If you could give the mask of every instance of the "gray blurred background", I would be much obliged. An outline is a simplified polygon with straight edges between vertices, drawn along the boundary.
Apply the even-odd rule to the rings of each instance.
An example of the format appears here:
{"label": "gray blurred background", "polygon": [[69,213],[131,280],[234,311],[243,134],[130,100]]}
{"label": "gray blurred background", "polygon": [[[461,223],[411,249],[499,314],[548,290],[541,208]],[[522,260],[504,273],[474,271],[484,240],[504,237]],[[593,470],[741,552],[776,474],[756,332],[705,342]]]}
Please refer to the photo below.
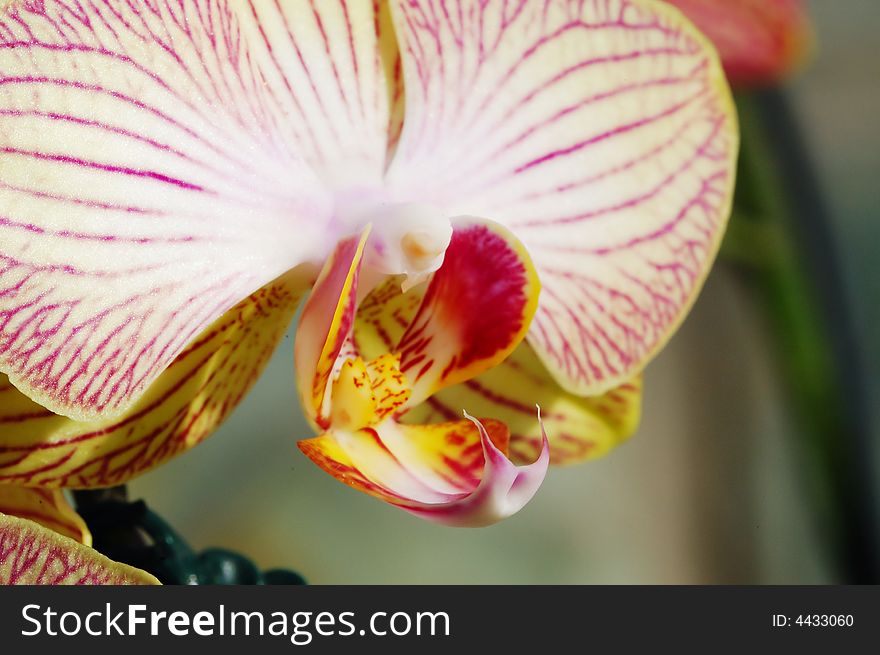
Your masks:
{"label": "gray blurred background", "polygon": [[[292,339],[287,337],[261,380],[227,424],[206,443],[130,484],[132,497],[143,497],[198,548],[220,546],[241,551],[264,568],[281,566],[299,571],[312,583],[825,583],[842,581],[841,564],[810,499],[808,466],[773,350],[775,343],[749,286],[734,266],[718,264],[693,312],[671,344],[646,371],[644,419],[638,434],[608,457],[576,467],[552,470],[538,495],[520,514],[495,527],[463,531],[432,525],[351,490],[324,474],[297,451],[295,440],[312,435],[299,413],[294,389]],[[874,426],[867,454],[880,471],[877,425],[880,401],[880,272],[877,261],[880,154],[880,59],[877,46],[880,6],[875,0],[818,1],[810,2],[819,42],[815,61],[787,86],[828,206],[847,301],[856,327],[855,344],[864,368]]]}

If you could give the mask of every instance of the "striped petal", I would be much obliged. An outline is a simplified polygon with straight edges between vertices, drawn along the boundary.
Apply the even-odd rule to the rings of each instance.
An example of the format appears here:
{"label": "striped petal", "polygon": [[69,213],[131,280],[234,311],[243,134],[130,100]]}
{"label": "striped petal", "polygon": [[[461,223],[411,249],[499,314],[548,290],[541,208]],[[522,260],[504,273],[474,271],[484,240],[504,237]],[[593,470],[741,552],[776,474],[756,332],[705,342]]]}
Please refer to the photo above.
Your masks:
{"label": "striped petal", "polygon": [[328,189],[377,185],[385,168],[396,90],[384,80],[394,67],[389,22],[370,0],[296,1],[159,0],[147,3],[102,0],[89,2],[15,0],[0,12],[0,370],[23,392],[52,411],[84,421],[123,412],[200,332],[243,298],[303,261],[320,261],[336,241],[331,224],[333,213]]}
{"label": "striped petal", "polygon": [[157,579],[144,571],[110,560],[92,549],[29,520],[0,514],[0,584],[11,585],[155,585],[160,584]]}
{"label": "striped petal", "polygon": [[813,32],[804,0],[738,0],[734,2],[727,0],[665,0],[680,9],[716,45],[729,80],[736,86],[747,86],[776,84],[795,71],[808,55],[813,41]]}
{"label": "striped petal", "polygon": [[461,420],[456,422],[429,426],[407,426],[388,421],[377,427],[352,433],[334,432],[298,443],[302,451],[329,474],[358,490],[402,508],[417,516],[450,526],[471,527],[490,525],[519,511],[534,495],[544,478],[549,460],[549,450],[546,445],[538,459],[528,466],[516,467],[506,456],[508,434],[504,425],[496,421]]}
{"label": "striped petal", "polygon": [[69,504],[61,490],[53,489],[30,488],[8,485],[0,485],[0,513],[33,521],[47,528],[87,546],[91,546],[92,540],[91,534],[84,521]]}
{"label": "striped petal", "polygon": [[402,420],[411,424],[437,423],[455,418],[463,408],[476,415],[493,417],[504,422],[510,430],[510,459],[517,464],[534,461],[542,449],[543,437],[541,426],[535,422],[535,404],[541,407],[543,423],[549,439],[551,465],[569,465],[600,457],[632,435],[639,425],[642,383],[639,377],[600,396],[584,397],[565,392],[551,377],[530,346],[524,343],[504,362],[476,378],[443,390],[406,414]]}
{"label": "striped petal", "polygon": [[80,422],[52,413],[25,396],[0,376],[0,484],[23,484],[48,488],[104,487],[121,483],[200,443],[232,412],[258,377],[285,333],[296,309],[303,284],[292,276],[286,276],[256,292],[221,317],[180,355],[134,405],[117,418]]}
{"label": "striped petal", "polygon": [[368,0],[227,0],[231,11],[241,12],[245,34],[253,44],[251,50],[261,63],[260,72],[272,91],[273,115],[290,140],[327,185],[343,191],[378,185],[385,170],[388,153],[400,131],[402,108],[398,49],[387,4]]}
{"label": "striped petal", "polygon": [[675,9],[651,0],[627,0],[535,2],[410,0],[393,4],[404,65],[407,121],[387,179],[393,193],[406,194],[450,214],[489,217],[509,227],[525,244],[539,272],[544,292],[528,340],[559,383],[573,393],[592,396],[632,379],[669,338],[693,302],[715,256],[730,209],[737,145],[735,114],[726,81],[713,48]]}

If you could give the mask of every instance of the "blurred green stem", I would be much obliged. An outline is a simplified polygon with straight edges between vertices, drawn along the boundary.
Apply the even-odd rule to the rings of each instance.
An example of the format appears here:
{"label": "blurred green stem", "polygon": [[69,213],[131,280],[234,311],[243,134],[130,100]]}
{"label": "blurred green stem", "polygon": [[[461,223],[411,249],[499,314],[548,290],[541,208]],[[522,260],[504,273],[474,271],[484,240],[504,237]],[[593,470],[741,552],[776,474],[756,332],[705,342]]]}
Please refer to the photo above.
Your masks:
{"label": "blurred green stem", "polygon": [[802,142],[784,96],[779,91],[737,97],[742,129],[742,145],[734,211],[720,256],[740,266],[751,278],[777,341],[776,348],[797,416],[795,428],[808,470],[811,499],[823,534],[830,535],[832,552],[846,583],[877,583],[877,548],[866,441],[859,368],[832,242],[817,185]]}

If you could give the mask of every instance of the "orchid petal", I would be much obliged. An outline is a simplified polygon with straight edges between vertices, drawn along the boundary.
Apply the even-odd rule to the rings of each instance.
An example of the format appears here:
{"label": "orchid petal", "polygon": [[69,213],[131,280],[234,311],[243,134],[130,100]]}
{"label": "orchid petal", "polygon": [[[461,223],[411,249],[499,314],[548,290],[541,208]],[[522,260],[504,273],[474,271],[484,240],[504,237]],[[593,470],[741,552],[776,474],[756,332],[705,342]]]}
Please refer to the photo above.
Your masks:
{"label": "orchid petal", "polygon": [[91,546],[92,542],[91,534],[85,522],[69,504],[61,490],[33,488],[7,485],[0,485],[0,513],[30,520],[86,546]]}
{"label": "orchid petal", "polygon": [[813,42],[813,32],[804,0],[738,0],[734,2],[714,0],[666,0],[681,10],[716,45],[728,78],[734,86],[777,84],[801,66],[809,53]]}
{"label": "orchid petal", "polygon": [[250,296],[220,318],[179,355],[136,403],[120,416],[81,423],[52,413],[25,396],[0,376],[0,484],[22,484],[45,487],[102,487],[122,483],[143,472],[200,443],[232,412],[258,377],[287,330],[301,296],[302,282],[289,274]]}
{"label": "orchid petal", "polygon": [[523,246],[508,230],[497,224],[459,220],[455,224],[451,242],[446,251],[442,267],[433,275],[415,315],[395,348],[401,359],[400,368],[414,390],[408,406],[414,406],[440,389],[473,377],[503,361],[523,339],[537,307],[540,284],[528,254]]}
{"label": "orchid petal", "polygon": [[410,0],[393,4],[404,67],[407,112],[405,126],[387,178],[392,193],[407,194],[446,213],[489,217],[509,227],[527,247],[541,278],[543,293],[528,339],[559,384],[575,394],[595,395],[632,379],[670,337],[695,299],[716,253],[730,209],[738,139],[734,107],[714,48],[673,8],[648,0],[530,2]]}
{"label": "orchid petal", "polygon": [[239,5],[255,56],[261,56],[261,72],[270,87],[276,90],[272,98],[282,111],[278,117],[292,133],[288,137],[326,184],[336,189],[370,187],[380,184],[386,165],[389,150],[399,135],[402,118],[402,95],[398,49],[388,7],[373,0],[286,0],[251,0],[230,3],[230,8]]}
{"label": "orchid petal", "polygon": [[92,549],[29,520],[0,514],[0,584],[13,585],[158,585],[158,580],[147,572],[111,560]]}
{"label": "orchid petal", "polygon": [[388,421],[374,428],[351,433],[334,432],[299,442],[300,449],[321,468],[341,481],[361,491],[399,507],[419,517],[447,525],[472,527],[489,525],[508,517],[520,510],[534,495],[544,478],[549,460],[549,448],[546,444],[539,458],[529,466],[517,467],[505,456],[508,435],[504,425],[496,421],[461,420],[457,422],[426,426],[407,426]]}
{"label": "orchid petal", "polygon": [[368,227],[359,237],[351,237],[340,241],[323,268],[304,307],[295,338],[295,365],[299,392],[303,407],[308,418],[323,427],[327,427],[328,418],[324,406],[327,387],[353,323],[357,305],[358,279],[365,246],[370,231]]}
{"label": "orchid petal", "polygon": [[454,418],[463,406],[474,413],[503,421],[510,430],[510,458],[515,463],[532,462],[542,449],[543,435],[541,427],[534,421],[534,406],[536,402],[542,409],[543,427],[547,429],[552,465],[574,464],[603,456],[634,433],[639,423],[642,385],[639,377],[597,397],[583,397],[566,392],[552,379],[529,345],[524,342],[507,360],[478,377],[441,391],[402,417],[403,422],[414,424],[443,422]]}
{"label": "orchid petal", "polygon": [[[373,2],[241,2],[184,0],[143,3],[36,1],[15,1],[0,11],[0,369],[26,395],[55,412],[84,421],[119,413],[129,406],[198,334],[243,298],[302,262],[320,261],[336,240],[328,226],[333,216],[328,184],[371,185],[381,178],[387,156],[391,86],[385,83],[387,42]],[[344,164],[358,170],[358,181],[341,172]]]}

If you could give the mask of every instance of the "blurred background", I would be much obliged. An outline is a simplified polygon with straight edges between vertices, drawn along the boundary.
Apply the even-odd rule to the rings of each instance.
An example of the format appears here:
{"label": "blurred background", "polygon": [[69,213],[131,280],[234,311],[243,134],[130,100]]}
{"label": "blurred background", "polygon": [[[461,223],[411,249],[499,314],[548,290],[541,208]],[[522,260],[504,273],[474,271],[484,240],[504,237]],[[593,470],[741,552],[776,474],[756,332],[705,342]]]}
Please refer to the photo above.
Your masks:
{"label": "blurred background", "polygon": [[[299,413],[294,391],[292,341],[289,336],[244,404],[215,436],[199,447],[129,485],[132,498],[143,497],[198,549],[220,545],[246,554],[262,566],[299,570],[311,583],[767,583],[812,584],[877,581],[880,474],[880,272],[876,256],[880,235],[880,85],[880,57],[876,56],[880,9],[876,0],[810,1],[817,42],[815,58],[780,91],[750,92],[739,97],[749,164],[740,201],[750,215],[739,220],[694,310],[670,345],[647,369],[642,426],[634,438],[603,459],[566,469],[553,469],[535,499],[517,516],[489,529],[459,530],[434,526],[349,489],[327,476],[300,454],[294,441],[312,435]],[[770,221],[754,221],[748,177],[762,170],[778,191]],[[754,264],[747,255],[767,248],[778,256],[777,265]]]}

